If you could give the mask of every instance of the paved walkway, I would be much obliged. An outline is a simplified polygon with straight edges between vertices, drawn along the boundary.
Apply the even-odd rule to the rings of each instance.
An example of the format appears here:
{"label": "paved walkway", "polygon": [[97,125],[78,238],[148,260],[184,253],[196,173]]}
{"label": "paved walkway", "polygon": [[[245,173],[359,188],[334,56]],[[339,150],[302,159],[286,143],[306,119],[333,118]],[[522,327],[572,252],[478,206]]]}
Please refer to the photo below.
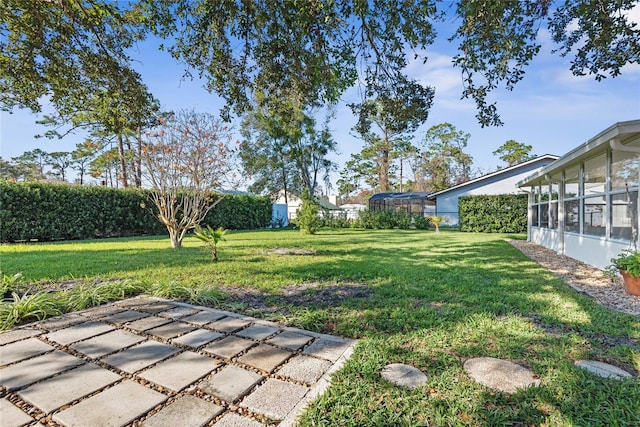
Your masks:
{"label": "paved walkway", "polygon": [[310,332],[228,312],[154,298],[141,297],[42,321],[0,334],[0,424],[4,427],[42,424],[72,426],[176,426],[257,427],[267,425],[291,426],[307,403],[321,394],[329,384],[329,376],[349,358],[356,341]]}

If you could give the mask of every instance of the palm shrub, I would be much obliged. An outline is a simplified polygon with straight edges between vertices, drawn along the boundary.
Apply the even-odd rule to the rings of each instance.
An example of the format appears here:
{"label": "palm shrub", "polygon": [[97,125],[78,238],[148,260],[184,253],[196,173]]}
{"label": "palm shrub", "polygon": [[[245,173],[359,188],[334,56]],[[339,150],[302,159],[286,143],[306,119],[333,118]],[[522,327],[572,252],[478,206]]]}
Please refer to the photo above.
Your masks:
{"label": "palm shrub", "polygon": [[195,237],[204,242],[206,247],[210,249],[212,253],[212,262],[218,262],[217,247],[218,243],[226,240],[224,236],[229,232],[221,227],[214,229],[208,225],[205,229],[196,224],[195,229]]}
{"label": "palm shrub", "polygon": [[439,227],[442,223],[446,222],[446,217],[433,215],[434,216],[431,216],[427,217],[430,223],[434,226],[436,234],[440,232]]}

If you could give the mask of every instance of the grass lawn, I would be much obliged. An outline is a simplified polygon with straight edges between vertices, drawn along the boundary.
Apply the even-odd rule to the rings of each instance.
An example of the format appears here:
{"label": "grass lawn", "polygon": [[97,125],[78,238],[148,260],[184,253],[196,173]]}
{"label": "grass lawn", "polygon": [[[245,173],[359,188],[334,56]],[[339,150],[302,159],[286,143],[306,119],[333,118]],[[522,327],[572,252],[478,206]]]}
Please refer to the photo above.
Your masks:
{"label": "grass lawn", "polygon": [[[573,366],[576,359],[593,359],[611,363],[631,372],[640,372],[640,318],[606,309],[573,290],[504,241],[510,236],[452,232],[323,230],[313,237],[293,231],[232,232],[219,247],[220,263],[210,263],[210,255],[193,236],[186,239],[182,250],[170,250],[168,238],[138,238],[0,246],[1,267],[4,276],[22,272],[26,282],[59,282],[70,279],[128,279],[137,286],[134,292],[165,289],[168,295],[180,286],[195,290],[193,295],[208,295],[210,303],[311,330],[361,339],[356,351],[344,368],[333,377],[332,387],[305,412],[302,424],[310,426],[466,425],[473,426],[519,425],[572,426],[613,425],[625,426],[640,425],[640,382],[637,377],[621,381],[602,379]],[[312,282],[328,286],[336,283],[365,284],[370,293],[367,297],[347,298],[328,305],[324,299],[307,306],[290,305],[277,313],[260,312],[224,296],[228,287],[253,289],[270,295],[277,304],[285,286]],[[505,358],[527,365],[541,378],[542,386],[507,395],[487,389],[470,379],[461,367],[467,358],[482,356]],[[379,373],[385,365],[393,362],[406,363],[422,369],[430,377],[427,385],[413,391],[398,388],[382,380]],[[312,298],[317,289],[300,289]],[[290,248],[275,253],[274,248]]]}

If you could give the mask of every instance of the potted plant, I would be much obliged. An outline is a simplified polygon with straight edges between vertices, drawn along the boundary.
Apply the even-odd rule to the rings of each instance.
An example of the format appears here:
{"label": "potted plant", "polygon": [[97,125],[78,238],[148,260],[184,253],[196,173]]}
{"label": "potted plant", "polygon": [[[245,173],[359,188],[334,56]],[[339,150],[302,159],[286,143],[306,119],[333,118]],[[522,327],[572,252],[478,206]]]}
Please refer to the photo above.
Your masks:
{"label": "potted plant", "polygon": [[636,250],[627,249],[629,250],[622,251],[617,257],[611,259],[612,265],[608,267],[610,272],[614,269],[618,270],[622,275],[626,291],[630,294],[640,296],[640,253]]}

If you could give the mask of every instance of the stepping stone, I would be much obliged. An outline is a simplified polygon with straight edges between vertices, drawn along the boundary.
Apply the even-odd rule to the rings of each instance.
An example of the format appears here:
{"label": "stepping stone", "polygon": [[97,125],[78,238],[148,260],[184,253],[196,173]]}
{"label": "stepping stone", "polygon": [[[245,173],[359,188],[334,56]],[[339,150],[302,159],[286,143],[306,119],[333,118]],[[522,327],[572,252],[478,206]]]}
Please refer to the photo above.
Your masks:
{"label": "stepping stone", "polygon": [[610,378],[614,379],[619,380],[632,377],[633,375],[613,365],[602,362],[590,360],[579,360],[575,362],[575,365],[603,378]]}
{"label": "stepping stone", "polygon": [[529,369],[510,361],[488,357],[468,359],[464,364],[464,368],[471,377],[484,386],[507,393],[514,393],[521,389],[539,385],[540,381],[533,372]]}
{"label": "stepping stone", "polygon": [[243,396],[260,381],[262,380],[262,376],[254,372],[243,369],[229,364],[211,378],[202,382],[197,388],[208,394],[219,398],[231,404]]}
{"label": "stepping stone", "polygon": [[87,322],[73,325],[48,334],[46,338],[62,345],[66,345],[114,330],[112,326],[96,321],[89,321]]}
{"label": "stepping stone", "polygon": [[178,348],[153,341],[148,341],[102,359],[102,361],[121,370],[132,374],[151,365],[163,360],[180,351]]}
{"label": "stepping stone", "polygon": [[290,349],[295,351],[301,348],[311,341],[313,337],[295,332],[285,331],[266,341],[267,343]]}
{"label": "stepping stone", "polygon": [[259,387],[242,401],[242,406],[246,406],[250,411],[262,414],[272,419],[281,420],[285,418],[295,407],[306,394],[309,389],[306,387],[290,383],[275,379],[268,379],[264,384]]}
{"label": "stepping stone", "polygon": [[138,305],[134,308],[137,310],[153,314],[157,314],[161,312],[169,310],[177,307],[176,305],[166,301],[162,301],[158,302],[154,302],[148,304]]}
{"label": "stepping stone", "polygon": [[67,315],[59,316],[47,319],[36,324],[35,327],[48,331],[54,331],[58,329],[64,328],[76,324],[86,322],[87,320],[86,318],[77,314]]}
{"label": "stepping stone", "polygon": [[381,373],[382,378],[398,386],[413,389],[420,387],[427,382],[428,378],[422,371],[412,366],[398,363],[394,363],[386,366]]}
{"label": "stepping stone", "polygon": [[0,366],[9,364],[54,350],[55,348],[35,338],[30,338],[26,340],[16,342],[0,347]]}
{"label": "stepping stone", "polygon": [[138,375],[146,379],[175,391],[179,391],[190,384],[207,375],[221,365],[221,361],[191,352],[186,352],[156,365],[148,370]]}
{"label": "stepping stone", "polygon": [[69,427],[74,426],[123,426],[128,424],[168,398],[166,396],[129,380],[125,381],[54,415],[53,420],[58,423]]}
{"label": "stepping stone", "polygon": [[31,328],[25,328],[23,329],[16,329],[0,333],[0,345],[3,345],[11,343],[27,338],[32,337],[36,335],[42,334],[42,331],[37,329]]}
{"label": "stepping stone", "polygon": [[21,427],[34,421],[31,417],[15,406],[12,403],[5,399],[0,399],[0,410],[2,425],[4,427]]}
{"label": "stepping stone", "polygon": [[200,427],[205,425],[212,419],[222,413],[224,408],[215,404],[196,397],[191,395],[185,395],[164,408],[142,423],[142,427],[173,427],[177,426],[186,427]]}
{"label": "stepping stone", "polygon": [[0,370],[0,384],[11,390],[14,390],[67,370],[84,362],[79,359],[61,351],[56,350],[40,356],[25,360]]}
{"label": "stepping stone", "polygon": [[296,356],[284,365],[277,373],[277,374],[298,382],[302,382],[310,385],[316,383],[332,365],[331,362],[306,356]]}
{"label": "stepping stone", "polygon": [[127,309],[116,305],[108,305],[106,306],[101,306],[89,309],[79,312],[80,315],[88,317],[98,318],[108,316],[116,313],[121,312]]}
{"label": "stepping stone", "polygon": [[286,350],[266,344],[261,344],[250,350],[238,359],[238,362],[257,368],[270,373],[278,366],[283,363],[286,359],[290,357],[292,353]]}
{"label": "stepping stone", "polygon": [[219,421],[214,424],[214,427],[264,427],[265,425],[255,420],[243,417],[237,414],[233,413],[226,413]]}
{"label": "stepping stone", "polygon": [[120,376],[108,370],[91,363],[90,363],[45,380],[30,386],[18,393],[22,398],[47,413],[113,383],[120,380]]}

